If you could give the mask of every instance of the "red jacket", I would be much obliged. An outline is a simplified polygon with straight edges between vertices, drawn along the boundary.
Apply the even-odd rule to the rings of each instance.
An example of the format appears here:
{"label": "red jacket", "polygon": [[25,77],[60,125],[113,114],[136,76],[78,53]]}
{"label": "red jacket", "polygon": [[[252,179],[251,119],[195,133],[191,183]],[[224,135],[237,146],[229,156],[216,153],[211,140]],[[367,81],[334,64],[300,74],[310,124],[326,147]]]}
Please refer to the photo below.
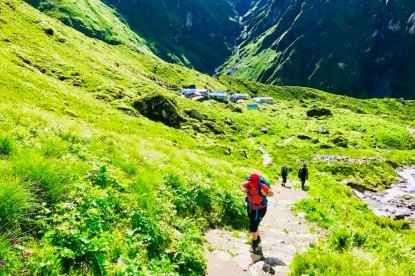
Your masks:
{"label": "red jacket", "polygon": [[[242,187],[246,188],[250,188],[249,189],[247,196],[248,202],[252,205],[252,209],[256,210],[257,209],[261,209],[266,207],[267,206],[262,206],[261,203],[263,201],[264,197],[258,189],[259,175],[255,174],[251,175],[250,180],[243,183]],[[264,184],[260,184],[262,190],[263,190],[266,194],[269,190],[268,186]]]}

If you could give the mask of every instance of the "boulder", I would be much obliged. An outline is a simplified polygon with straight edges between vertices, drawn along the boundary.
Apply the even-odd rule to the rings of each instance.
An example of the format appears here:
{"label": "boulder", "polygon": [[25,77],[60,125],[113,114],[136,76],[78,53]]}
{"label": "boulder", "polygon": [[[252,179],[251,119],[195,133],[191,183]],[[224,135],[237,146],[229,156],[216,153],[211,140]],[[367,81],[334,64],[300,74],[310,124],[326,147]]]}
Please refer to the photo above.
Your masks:
{"label": "boulder", "polygon": [[326,129],[322,127],[318,127],[317,132],[320,134],[329,134],[329,131]]}
{"label": "boulder", "polygon": [[60,81],[64,81],[70,78],[62,74],[58,74],[57,77]]}
{"label": "boulder", "polygon": [[264,127],[261,127],[260,131],[264,134],[267,134],[268,132],[268,128]]}
{"label": "boulder", "polygon": [[333,146],[328,144],[324,144],[320,145],[320,148],[325,149],[329,149],[333,148]]}
{"label": "boulder", "polygon": [[227,118],[224,120],[225,124],[226,124],[230,126],[234,125],[233,124],[233,121],[229,118]]}
{"label": "boulder", "polygon": [[197,120],[201,122],[202,122],[203,119],[202,116],[198,110],[193,109],[191,110],[186,110],[185,112],[189,117]]}
{"label": "boulder", "polygon": [[347,148],[348,146],[348,140],[345,138],[341,136],[337,136],[333,138],[332,141],[335,145],[340,147]]}
{"label": "boulder", "polygon": [[225,133],[223,129],[217,124],[213,122],[208,121],[203,124],[204,126],[215,134],[220,135],[218,134],[223,134]]}
{"label": "boulder", "polygon": [[54,30],[51,28],[45,28],[44,31],[48,36],[53,36],[54,34]]}
{"label": "boulder", "polygon": [[328,116],[332,115],[332,111],[326,108],[313,108],[307,111],[307,116],[310,117],[315,117]]}
{"label": "boulder", "polygon": [[242,156],[247,159],[249,158],[248,154],[246,150],[241,150],[239,151]]}
{"label": "boulder", "polygon": [[404,217],[410,217],[411,215],[411,213],[397,213],[399,214],[395,214],[394,219],[397,220],[402,220],[406,218]]}
{"label": "boulder", "polygon": [[176,106],[174,102],[168,98],[160,94],[153,94],[144,97],[138,100],[133,103],[133,107],[142,115],[150,119],[151,120],[161,122],[166,125],[172,127],[176,128],[180,128],[180,124],[185,121],[180,115]]}
{"label": "boulder", "polygon": [[137,117],[136,111],[135,111],[129,107],[122,106],[118,106],[117,109],[121,111],[125,114],[129,116],[136,117]]}
{"label": "boulder", "polygon": [[301,140],[312,140],[312,138],[306,135],[297,135],[297,138]]}
{"label": "boulder", "polygon": [[233,106],[233,104],[231,108],[232,112],[241,113],[243,113],[243,109],[242,108],[238,106]]}

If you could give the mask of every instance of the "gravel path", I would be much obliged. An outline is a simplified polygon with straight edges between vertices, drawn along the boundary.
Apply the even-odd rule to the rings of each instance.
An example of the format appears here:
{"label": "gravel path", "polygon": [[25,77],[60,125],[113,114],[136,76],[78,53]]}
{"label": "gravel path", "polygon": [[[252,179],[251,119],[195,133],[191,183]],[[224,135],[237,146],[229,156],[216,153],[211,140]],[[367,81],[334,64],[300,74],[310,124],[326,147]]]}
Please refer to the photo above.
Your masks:
{"label": "gravel path", "polygon": [[260,226],[260,233],[262,241],[262,256],[249,253],[248,233],[240,232],[231,232],[217,229],[209,231],[206,235],[208,246],[205,255],[208,261],[207,275],[215,276],[252,275],[287,275],[290,271],[288,267],[292,260],[296,252],[304,251],[309,243],[318,240],[319,236],[318,234],[310,232],[310,227],[302,216],[295,216],[290,210],[290,205],[307,196],[305,192],[301,190],[287,187],[285,188],[278,184],[272,187],[275,195],[269,198],[269,203],[267,213]]}

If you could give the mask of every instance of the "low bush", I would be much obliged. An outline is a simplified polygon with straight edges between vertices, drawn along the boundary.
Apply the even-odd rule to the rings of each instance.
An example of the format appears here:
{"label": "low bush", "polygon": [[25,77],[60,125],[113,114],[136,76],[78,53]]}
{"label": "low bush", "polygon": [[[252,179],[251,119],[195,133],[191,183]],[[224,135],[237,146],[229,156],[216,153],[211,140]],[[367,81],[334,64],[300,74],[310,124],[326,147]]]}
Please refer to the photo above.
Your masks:
{"label": "low bush", "polygon": [[243,196],[220,188],[216,193],[209,184],[190,181],[183,183],[179,177],[174,175],[167,175],[164,179],[165,189],[171,195],[170,199],[175,207],[178,215],[182,217],[202,218],[206,220],[209,227],[230,226],[237,228],[241,228],[248,225],[244,207],[244,201]]}
{"label": "low bush", "polygon": [[6,136],[0,136],[0,156],[3,155],[10,155],[14,149],[14,143],[12,139],[10,137]]}
{"label": "low bush", "polygon": [[342,252],[348,249],[351,245],[352,241],[352,237],[349,231],[345,229],[339,228],[338,230],[337,228],[331,236],[331,245],[337,250]]}

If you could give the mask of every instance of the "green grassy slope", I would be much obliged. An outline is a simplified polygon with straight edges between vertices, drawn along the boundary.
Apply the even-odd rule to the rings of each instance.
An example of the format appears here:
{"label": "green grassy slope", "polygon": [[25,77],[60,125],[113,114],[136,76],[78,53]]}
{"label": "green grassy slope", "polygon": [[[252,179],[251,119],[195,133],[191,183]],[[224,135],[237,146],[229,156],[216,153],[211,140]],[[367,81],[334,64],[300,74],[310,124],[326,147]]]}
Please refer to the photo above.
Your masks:
{"label": "green grassy slope", "polygon": [[26,0],[32,5],[52,17],[58,19],[91,37],[97,38],[112,44],[123,44],[142,49],[145,44],[155,53],[164,60],[181,64],[206,72],[213,73],[215,68],[222,64],[230,54],[235,40],[240,32],[240,27],[236,20],[236,14],[229,3],[225,0],[218,0],[212,4],[205,1],[186,1],[164,0],[143,1],[129,0],[120,1],[114,0],[84,0],[80,1],[66,0],[55,1],[45,0]]}
{"label": "green grassy slope", "polygon": [[133,49],[150,54],[151,52],[145,40],[133,32],[125,22],[121,21],[120,17],[115,11],[100,1],[95,0],[69,1],[62,0],[58,1],[52,1],[28,0],[27,2],[42,11],[50,17],[55,18],[87,35],[87,36],[99,39],[113,45],[123,44]]}
{"label": "green grassy slope", "polygon": [[[400,272],[409,275],[414,269],[414,231],[407,229],[408,223],[377,218],[339,182],[346,177],[372,189],[380,189],[396,177],[393,166],[414,163],[415,139],[404,129],[415,122],[415,103],[410,101],[379,100],[361,101],[352,98],[336,96],[308,88],[270,86],[223,77],[216,79],[182,67],[166,63],[156,58],[129,51],[125,46],[113,46],[84,36],[19,1],[8,0],[0,3],[0,96],[0,260],[5,262],[0,268],[1,275],[161,275],[202,275],[205,268],[203,257],[203,232],[210,227],[246,228],[242,194],[238,190],[238,183],[252,171],[259,171],[276,183],[280,165],[284,162],[295,171],[302,161],[310,163],[310,199],[299,203],[298,208],[306,212],[308,218],[325,228],[328,238],[296,258],[293,268],[295,273],[324,274],[349,274],[365,266],[368,273],[385,275],[398,267]],[[204,118],[202,122],[187,118],[181,129],[173,129],[140,116],[129,116],[117,108],[129,108],[137,98],[156,92],[176,100],[179,112],[196,108]],[[196,103],[174,96],[181,85],[194,83],[201,87],[225,89],[276,97],[275,104],[263,107],[260,111],[250,111],[241,106],[242,113],[235,112],[235,106],[209,101]],[[360,165],[344,163],[326,163],[314,158],[316,154],[340,154],[351,157],[378,157],[382,160]],[[314,106],[332,109],[333,116],[308,119],[305,112]],[[273,156],[275,166],[263,167],[258,146],[262,146]],[[329,135],[321,135],[316,132],[318,125],[329,129]],[[313,138],[308,141],[297,138],[300,133]],[[342,144],[335,144],[339,137],[344,138]],[[261,127],[269,128],[266,134],[260,131]],[[343,236],[346,243],[339,246]],[[283,143],[293,135],[291,142]]]}

